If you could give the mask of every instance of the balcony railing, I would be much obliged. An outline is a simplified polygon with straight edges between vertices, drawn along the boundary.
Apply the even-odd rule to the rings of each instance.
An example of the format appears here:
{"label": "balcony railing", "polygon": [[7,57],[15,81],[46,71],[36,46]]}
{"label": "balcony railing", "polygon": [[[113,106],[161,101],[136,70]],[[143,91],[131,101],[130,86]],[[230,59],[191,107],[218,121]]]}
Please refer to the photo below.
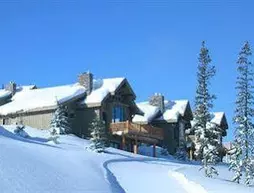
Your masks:
{"label": "balcony railing", "polygon": [[124,122],[111,123],[110,126],[110,130],[112,134],[122,135],[123,134],[129,136],[133,136],[149,138],[153,139],[162,140],[163,138],[163,130],[162,128],[154,127],[150,125],[146,124],[147,125],[136,124],[129,121],[126,121]]}

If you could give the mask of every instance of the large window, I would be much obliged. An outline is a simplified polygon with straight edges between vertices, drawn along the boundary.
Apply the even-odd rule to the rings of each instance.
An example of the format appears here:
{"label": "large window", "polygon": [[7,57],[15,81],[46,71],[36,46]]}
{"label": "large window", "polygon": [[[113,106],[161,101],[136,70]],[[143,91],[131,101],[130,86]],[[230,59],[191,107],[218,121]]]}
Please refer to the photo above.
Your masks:
{"label": "large window", "polygon": [[114,106],[112,110],[112,122],[119,122],[124,121],[124,110],[122,106]]}

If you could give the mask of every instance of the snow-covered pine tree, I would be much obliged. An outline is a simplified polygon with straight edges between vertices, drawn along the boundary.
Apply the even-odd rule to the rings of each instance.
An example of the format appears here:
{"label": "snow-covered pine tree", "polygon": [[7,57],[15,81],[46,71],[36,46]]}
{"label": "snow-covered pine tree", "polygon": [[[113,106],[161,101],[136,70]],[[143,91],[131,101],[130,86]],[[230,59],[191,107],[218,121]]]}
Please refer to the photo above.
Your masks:
{"label": "snow-covered pine tree", "polygon": [[51,133],[52,135],[61,134],[66,134],[71,132],[71,129],[69,121],[68,112],[67,106],[65,106],[57,102],[57,108],[55,112],[51,121],[50,127]]}
{"label": "snow-covered pine tree", "polygon": [[96,117],[91,124],[89,128],[90,136],[91,134],[91,140],[90,138],[91,143],[89,147],[91,150],[99,153],[103,152],[106,147],[107,138],[105,129],[106,130],[104,121],[100,120],[99,117]]}
{"label": "snow-covered pine tree", "polygon": [[168,156],[169,154],[169,153],[166,147],[164,146],[162,146],[160,152],[160,154],[164,156]]}
{"label": "snow-covered pine tree", "polygon": [[186,148],[185,141],[180,141],[179,147],[178,147],[176,152],[175,154],[175,158],[182,161],[186,161],[188,158],[187,152]]}
{"label": "snow-covered pine tree", "polygon": [[[245,176],[245,184],[249,185],[254,178],[253,169],[253,162],[254,156],[253,152],[254,148],[254,129],[252,120],[254,115],[254,110],[253,106],[254,104],[253,79],[253,75],[252,64],[250,58],[252,54],[249,42],[245,42],[239,54],[238,60],[237,62],[238,66],[237,70],[239,74],[237,78],[236,86],[237,94],[236,104],[235,115],[233,120],[236,126],[235,135],[234,145],[232,158],[230,164],[230,170],[233,170],[235,174],[233,181],[239,183],[242,176]],[[245,173],[245,175],[242,174]]]}
{"label": "snow-covered pine tree", "polygon": [[236,138],[234,145],[233,143],[233,147],[229,150],[228,154],[231,155],[230,162],[229,170],[232,170],[235,174],[233,178],[233,182],[234,181],[238,183],[240,183],[240,180],[242,176],[242,171],[243,173],[242,168],[243,170],[242,165],[242,161],[241,159],[242,151],[238,143],[238,141]]}
{"label": "snow-covered pine tree", "polygon": [[218,129],[216,125],[211,123],[211,116],[210,111],[213,106],[213,101],[216,97],[210,93],[209,89],[210,85],[210,80],[215,74],[215,66],[211,65],[211,59],[209,54],[209,50],[205,47],[205,43],[203,40],[198,60],[199,60],[198,70],[197,75],[197,80],[198,82],[196,91],[194,117],[192,130],[194,130],[195,136],[195,155],[197,159],[201,159],[203,165],[201,169],[205,169],[205,174],[207,177],[211,177],[215,174],[218,174],[216,170],[213,166],[219,159],[218,154],[219,140],[219,133]]}

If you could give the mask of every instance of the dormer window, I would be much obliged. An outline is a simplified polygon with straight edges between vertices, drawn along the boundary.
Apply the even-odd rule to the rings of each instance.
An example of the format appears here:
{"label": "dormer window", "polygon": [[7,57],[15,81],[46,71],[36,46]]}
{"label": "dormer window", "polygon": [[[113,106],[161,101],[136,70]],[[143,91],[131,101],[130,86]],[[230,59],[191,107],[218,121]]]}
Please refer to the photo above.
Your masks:
{"label": "dormer window", "polygon": [[112,110],[112,122],[119,122],[124,121],[124,110],[122,106],[114,106]]}

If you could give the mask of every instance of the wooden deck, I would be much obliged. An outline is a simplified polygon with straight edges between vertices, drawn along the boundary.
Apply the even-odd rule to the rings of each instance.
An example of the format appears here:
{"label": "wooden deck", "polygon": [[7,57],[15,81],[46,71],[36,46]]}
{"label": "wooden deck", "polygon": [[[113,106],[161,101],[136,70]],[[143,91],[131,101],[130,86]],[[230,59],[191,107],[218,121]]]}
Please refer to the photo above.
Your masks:
{"label": "wooden deck", "polygon": [[143,141],[151,142],[153,143],[159,140],[163,140],[163,130],[162,128],[154,127],[150,125],[147,124],[145,125],[136,124],[129,121],[127,121],[125,122],[111,123],[110,126],[110,132],[114,135],[123,135],[130,138],[137,139]]}

